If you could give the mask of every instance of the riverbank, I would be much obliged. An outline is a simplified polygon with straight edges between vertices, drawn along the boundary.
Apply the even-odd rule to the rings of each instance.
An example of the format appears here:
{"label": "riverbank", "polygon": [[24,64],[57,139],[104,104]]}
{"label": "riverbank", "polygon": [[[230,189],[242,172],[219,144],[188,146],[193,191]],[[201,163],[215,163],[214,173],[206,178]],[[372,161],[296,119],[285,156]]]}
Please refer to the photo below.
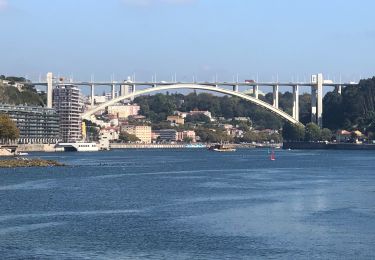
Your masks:
{"label": "riverbank", "polygon": [[18,158],[14,159],[10,159],[0,160],[0,168],[7,168],[26,167],[55,167],[66,166],[63,164],[53,160],[36,159],[22,158]]}
{"label": "riverbank", "polygon": [[[111,143],[110,145],[110,149],[198,149],[196,148],[205,149],[215,144],[216,143],[208,144],[201,143],[193,144],[138,144],[116,143]],[[227,144],[236,148],[262,148],[281,147],[281,144],[241,144],[229,143],[231,144]]]}
{"label": "riverbank", "polygon": [[328,143],[320,142],[322,143],[308,142],[284,142],[283,145],[283,149],[302,150],[375,150],[375,144],[365,144],[345,143]]}

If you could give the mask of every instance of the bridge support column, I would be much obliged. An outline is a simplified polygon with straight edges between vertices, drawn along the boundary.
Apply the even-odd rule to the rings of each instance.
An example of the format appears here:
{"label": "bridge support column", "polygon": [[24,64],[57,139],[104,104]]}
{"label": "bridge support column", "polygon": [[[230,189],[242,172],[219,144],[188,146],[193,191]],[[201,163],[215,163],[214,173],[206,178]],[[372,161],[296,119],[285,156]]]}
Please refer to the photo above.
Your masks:
{"label": "bridge support column", "polygon": [[111,89],[111,99],[115,99],[115,93],[116,85],[114,84],[112,84]]}
{"label": "bridge support column", "polygon": [[238,92],[239,90],[239,86],[237,85],[233,85],[233,90],[234,92]]}
{"label": "bridge support column", "polygon": [[324,127],[323,126],[323,74],[319,73],[317,79],[318,79],[317,86],[317,123],[320,128]]}
{"label": "bridge support column", "polygon": [[257,85],[253,86],[253,95],[257,100],[259,96],[259,87],[260,86]]}
{"label": "bridge support column", "polygon": [[[136,91],[136,85],[132,85],[131,93],[137,92]],[[132,98],[131,96],[131,101],[135,100],[134,99],[134,95]]]}
{"label": "bridge support column", "polygon": [[342,92],[342,85],[339,85],[335,87],[335,90],[340,96]]}
{"label": "bridge support column", "polygon": [[316,123],[317,123],[317,105],[317,91],[316,86],[311,86],[311,122]]}
{"label": "bridge support column", "polygon": [[300,86],[297,85],[293,86],[293,118],[299,121],[299,87]]}
{"label": "bridge support column", "polygon": [[46,77],[47,85],[47,108],[52,108],[52,100],[53,84],[53,76],[52,72],[48,72]]}
{"label": "bridge support column", "polygon": [[278,98],[279,92],[279,85],[274,85],[273,88],[273,106],[276,108],[280,107],[279,106],[279,96]]}
{"label": "bridge support column", "polygon": [[320,73],[316,75],[312,75],[311,80],[312,85],[311,88],[311,121],[316,124],[320,127],[322,127],[323,101],[323,74]]}
{"label": "bridge support column", "polygon": [[91,107],[95,106],[94,105],[94,94],[95,90],[94,92],[95,88],[95,86],[93,83],[91,86]]}

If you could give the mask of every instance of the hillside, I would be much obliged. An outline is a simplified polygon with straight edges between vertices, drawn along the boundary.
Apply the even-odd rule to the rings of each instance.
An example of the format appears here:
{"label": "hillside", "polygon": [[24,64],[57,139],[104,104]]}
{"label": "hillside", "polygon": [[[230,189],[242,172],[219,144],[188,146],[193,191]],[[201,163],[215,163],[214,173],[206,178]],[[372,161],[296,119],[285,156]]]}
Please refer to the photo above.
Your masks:
{"label": "hillside", "polygon": [[333,129],[341,129],[356,130],[358,129],[366,133],[375,132],[375,77],[369,79],[361,80],[358,86],[350,86],[343,88],[342,95],[332,92],[327,94],[324,98],[324,112],[323,116],[324,122],[324,126]]}
{"label": "hillside", "polygon": [[21,104],[25,105],[44,106],[45,102],[45,95],[38,94],[35,89],[35,88],[29,86],[25,86],[21,91],[14,87],[3,84],[0,80],[0,103],[6,104],[17,105],[21,105]]}

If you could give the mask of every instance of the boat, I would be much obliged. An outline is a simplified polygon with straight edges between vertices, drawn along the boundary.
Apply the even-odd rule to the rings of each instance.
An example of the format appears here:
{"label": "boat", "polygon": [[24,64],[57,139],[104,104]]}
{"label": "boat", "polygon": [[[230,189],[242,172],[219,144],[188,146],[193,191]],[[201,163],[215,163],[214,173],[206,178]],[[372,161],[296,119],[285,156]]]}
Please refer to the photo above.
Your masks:
{"label": "boat", "polygon": [[63,151],[67,152],[67,151],[86,152],[90,152],[99,151],[99,148],[95,142],[87,143],[89,142],[77,142],[75,143],[59,143],[54,147],[57,149],[63,149]]}
{"label": "boat", "polygon": [[277,160],[275,158],[275,153],[273,149],[270,156],[270,160],[273,161]]}
{"label": "boat", "polygon": [[208,148],[208,150],[218,152],[235,152],[236,150],[235,148],[227,146],[223,144],[215,144],[217,145],[213,145]]}
{"label": "boat", "polygon": [[17,155],[20,156],[25,156],[29,154],[26,152],[18,152]]}

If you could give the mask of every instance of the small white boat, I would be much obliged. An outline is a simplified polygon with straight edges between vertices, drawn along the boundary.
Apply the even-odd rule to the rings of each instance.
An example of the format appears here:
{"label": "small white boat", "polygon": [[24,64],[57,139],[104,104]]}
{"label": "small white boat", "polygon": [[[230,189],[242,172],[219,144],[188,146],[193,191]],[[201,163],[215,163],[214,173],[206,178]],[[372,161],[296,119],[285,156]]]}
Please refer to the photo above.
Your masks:
{"label": "small white boat", "polygon": [[22,156],[30,155],[26,152],[18,152],[17,155]]}

